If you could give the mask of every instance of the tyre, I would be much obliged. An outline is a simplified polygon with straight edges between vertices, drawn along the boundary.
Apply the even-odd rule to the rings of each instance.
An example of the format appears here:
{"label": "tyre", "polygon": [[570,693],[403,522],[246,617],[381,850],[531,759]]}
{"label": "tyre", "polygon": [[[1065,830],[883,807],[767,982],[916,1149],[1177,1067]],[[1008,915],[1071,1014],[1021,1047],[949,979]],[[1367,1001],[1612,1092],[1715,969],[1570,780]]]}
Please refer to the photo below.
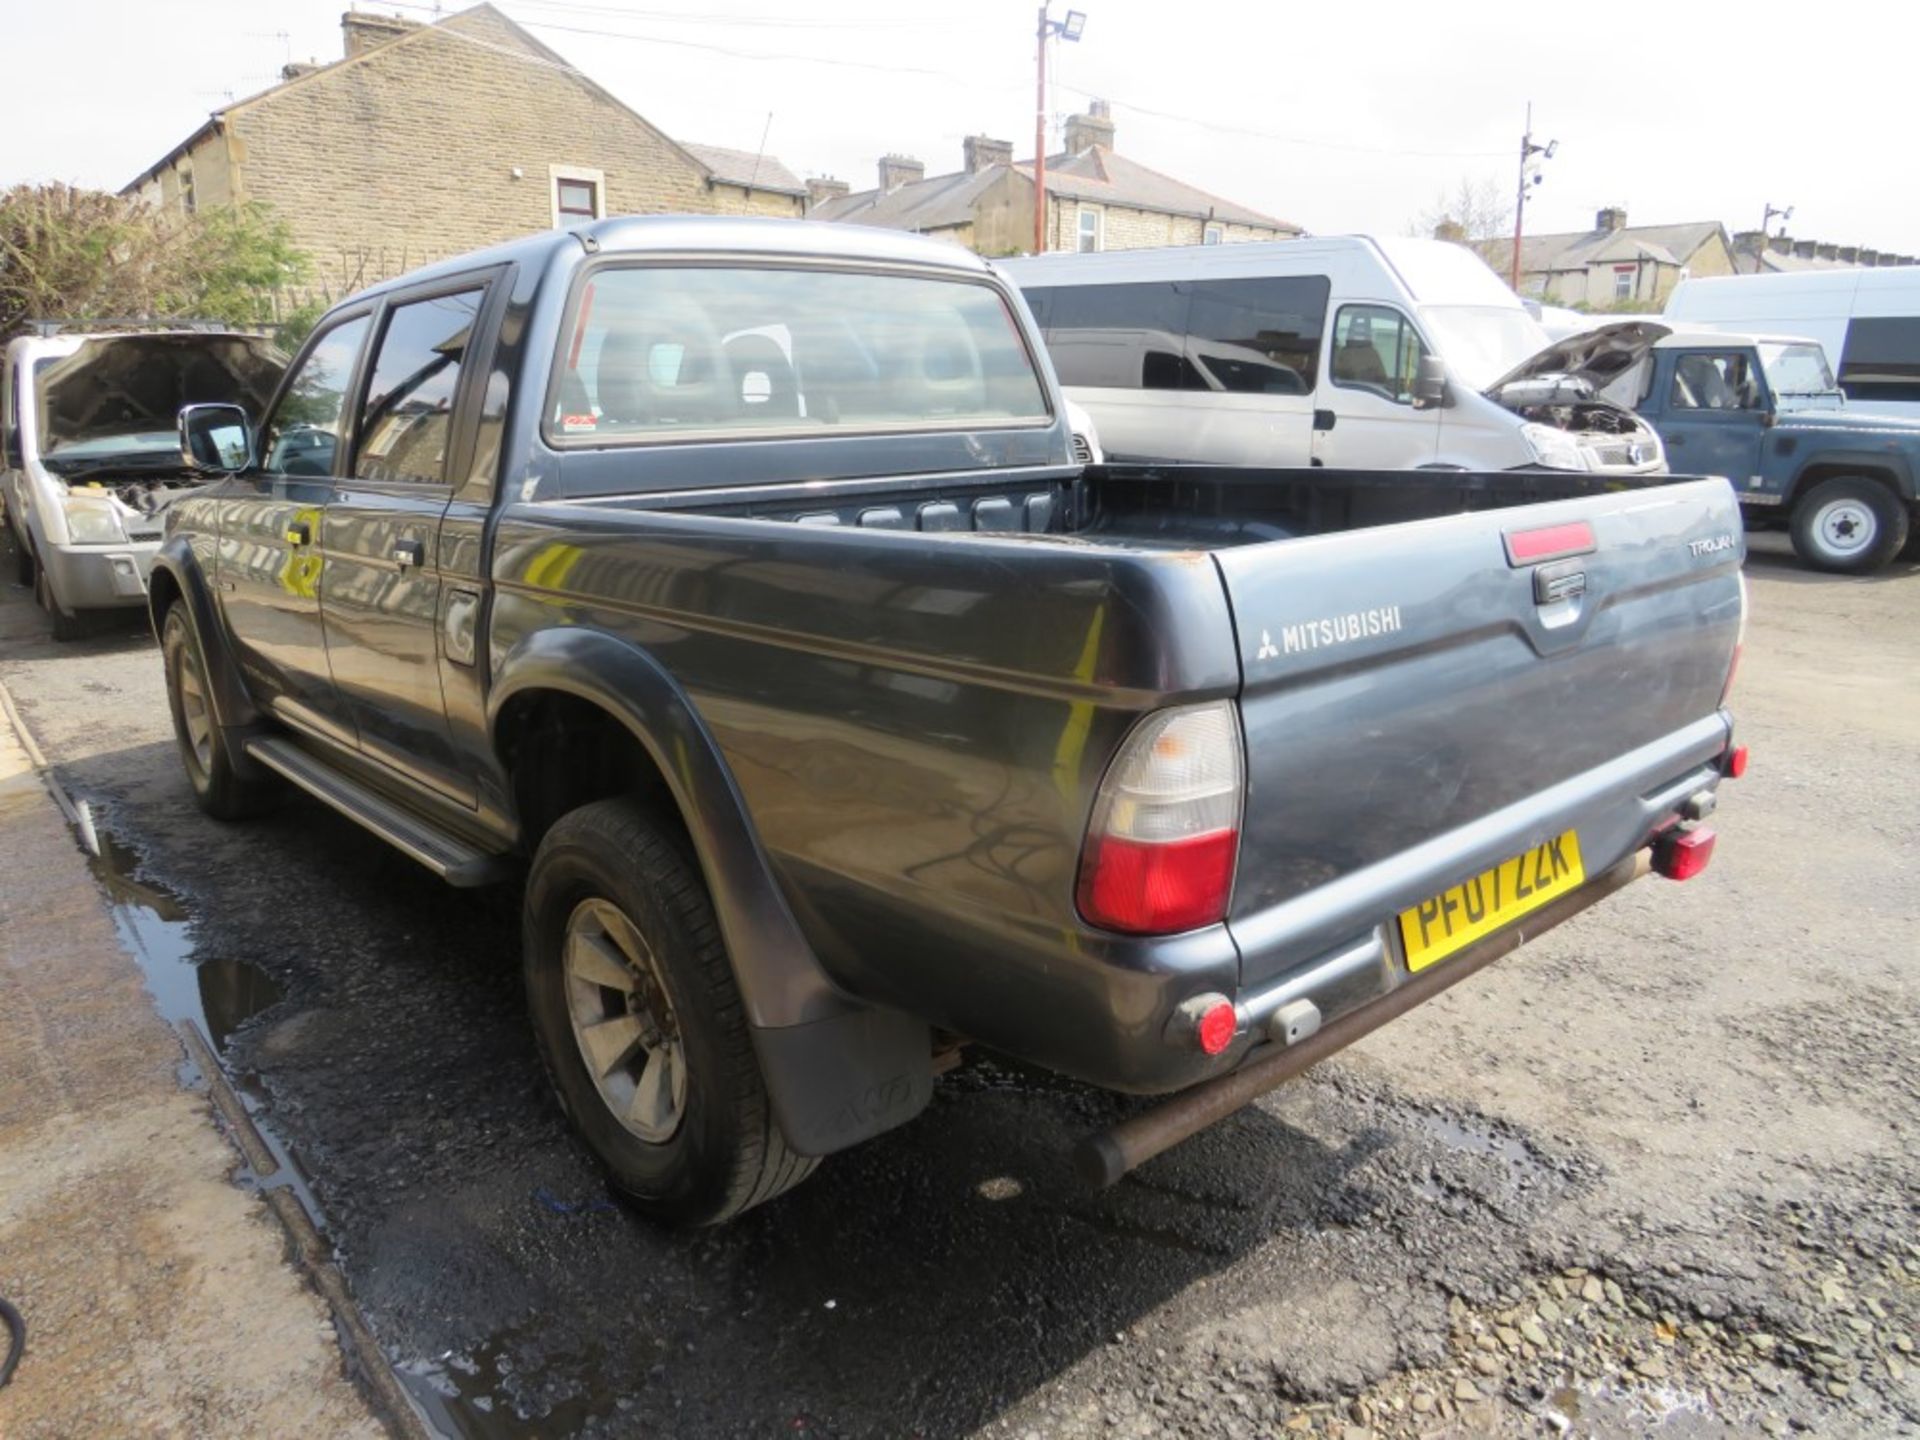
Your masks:
{"label": "tyre", "polygon": [[1804,563],[1821,571],[1855,575],[1871,573],[1885,567],[1906,543],[1910,524],[1906,508],[1890,489],[1872,480],[1858,477],[1839,477],[1816,484],[1794,507],[1791,523],[1792,547]]}
{"label": "tyre", "polygon": [[17,533],[13,538],[13,542],[16,582],[23,587],[33,587],[35,583],[35,567],[33,555],[23,539]]}
{"label": "tyre", "polygon": [[60,608],[54,596],[46,567],[35,564],[33,568],[32,581],[36,602],[48,617],[52,636],[57,641],[63,642],[82,638],[86,628],[78,615],[69,615]]}
{"label": "tyre", "polygon": [[587,805],[562,817],[543,839],[529,873],[524,910],[524,968],[534,1030],[554,1093],[623,1199],[649,1218],[679,1225],[714,1225],[788,1190],[810,1174],[818,1161],[791,1153],[773,1115],[733,974],[706,888],[692,860],[633,802],[618,798]]}
{"label": "tyre", "polygon": [[217,819],[234,820],[257,815],[270,806],[277,793],[270,781],[244,779],[236,770],[212,711],[206,667],[196,636],[186,614],[184,601],[175,601],[163,619],[161,640],[169,705],[182,762],[200,809]]}

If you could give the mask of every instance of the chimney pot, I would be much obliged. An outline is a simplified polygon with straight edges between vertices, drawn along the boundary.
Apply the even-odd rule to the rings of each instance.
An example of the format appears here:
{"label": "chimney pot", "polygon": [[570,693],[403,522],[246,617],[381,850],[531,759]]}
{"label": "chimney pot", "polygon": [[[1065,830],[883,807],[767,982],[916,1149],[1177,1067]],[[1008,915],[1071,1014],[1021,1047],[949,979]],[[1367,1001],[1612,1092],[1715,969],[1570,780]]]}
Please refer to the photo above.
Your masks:
{"label": "chimney pot", "polygon": [[878,164],[879,189],[884,193],[890,193],[901,186],[924,178],[924,163],[917,159],[903,155],[889,154],[881,158]]}
{"label": "chimney pot", "polygon": [[388,16],[349,11],[341,16],[345,58],[351,59],[401,36],[418,27],[419,22]]}
{"label": "chimney pot", "polygon": [[1068,154],[1079,154],[1096,146],[1110,150],[1114,148],[1115,126],[1111,118],[1109,103],[1103,100],[1093,100],[1087,112],[1068,117],[1065,135],[1065,146]]}
{"label": "chimney pot", "polygon": [[996,140],[983,135],[967,136],[963,143],[964,167],[967,174],[977,174],[998,165],[1011,165],[1013,146],[1011,141]]}

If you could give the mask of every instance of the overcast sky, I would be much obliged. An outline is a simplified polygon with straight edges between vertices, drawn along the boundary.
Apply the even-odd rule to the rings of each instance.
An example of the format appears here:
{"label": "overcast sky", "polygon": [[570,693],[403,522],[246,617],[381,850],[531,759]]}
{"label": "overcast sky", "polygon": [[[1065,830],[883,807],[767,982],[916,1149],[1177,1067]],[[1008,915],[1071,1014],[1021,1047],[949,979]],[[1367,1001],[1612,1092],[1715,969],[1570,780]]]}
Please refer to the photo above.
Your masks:
{"label": "overcast sky", "polygon": [[[1735,230],[1757,227],[1764,204],[1794,205],[1793,235],[1920,253],[1920,208],[1913,113],[1920,2],[1836,9],[1758,0],[1736,6],[1586,6],[1543,3],[1251,0],[1088,0],[1084,40],[1054,47],[1050,148],[1058,145],[1059,121],[1095,95],[1110,99],[1122,154],[1319,233],[1400,232],[1464,177],[1491,177],[1511,191],[1526,103],[1533,101],[1536,137],[1560,142],[1529,210],[1529,231],[1586,229],[1599,206],[1624,203],[1635,224],[1719,219]],[[869,188],[878,155],[891,149],[923,158],[931,174],[958,168],[962,136],[976,131],[1014,140],[1022,159],[1032,150],[1035,4],[1014,0],[496,0],[500,8],[675,138],[774,153],[800,175],[830,173]],[[7,66],[0,88],[0,183],[54,178],[117,189],[191,132],[213,108],[273,84],[286,59],[339,58],[341,0],[3,0]],[[432,4],[359,7],[430,18]]]}

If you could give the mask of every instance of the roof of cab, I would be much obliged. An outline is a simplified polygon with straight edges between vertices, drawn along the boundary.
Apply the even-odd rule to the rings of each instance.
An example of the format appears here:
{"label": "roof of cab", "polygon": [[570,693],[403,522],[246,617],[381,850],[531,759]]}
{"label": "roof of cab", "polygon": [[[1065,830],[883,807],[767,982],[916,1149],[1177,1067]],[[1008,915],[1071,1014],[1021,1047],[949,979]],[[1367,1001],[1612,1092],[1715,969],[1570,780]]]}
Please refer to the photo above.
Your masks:
{"label": "roof of cab", "polygon": [[601,254],[760,255],[772,258],[806,258],[943,268],[966,274],[990,274],[988,262],[950,243],[868,226],[769,217],[641,216],[606,219],[568,229],[542,232],[431,264],[357,292],[356,299],[504,263],[542,264],[558,250],[592,240]]}

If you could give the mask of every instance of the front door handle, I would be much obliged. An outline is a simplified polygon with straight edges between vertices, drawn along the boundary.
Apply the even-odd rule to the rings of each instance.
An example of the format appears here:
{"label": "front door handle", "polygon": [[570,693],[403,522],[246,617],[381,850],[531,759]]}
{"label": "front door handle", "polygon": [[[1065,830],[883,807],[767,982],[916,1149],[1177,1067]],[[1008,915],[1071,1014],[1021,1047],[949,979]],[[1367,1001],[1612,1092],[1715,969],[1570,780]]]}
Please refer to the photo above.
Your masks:
{"label": "front door handle", "polygon": [[404,540],[394,543],[391,552],[391,559],[402,568],[418,567],[424,560],[424,544],[418,540]]}
{"label": "front door handle", "polygon": [[288,525],[285,532],[286,542],[291,546],[298,547],[308,545],[311,541],[311,532],[308,523],[303,521],[295,521]]}

